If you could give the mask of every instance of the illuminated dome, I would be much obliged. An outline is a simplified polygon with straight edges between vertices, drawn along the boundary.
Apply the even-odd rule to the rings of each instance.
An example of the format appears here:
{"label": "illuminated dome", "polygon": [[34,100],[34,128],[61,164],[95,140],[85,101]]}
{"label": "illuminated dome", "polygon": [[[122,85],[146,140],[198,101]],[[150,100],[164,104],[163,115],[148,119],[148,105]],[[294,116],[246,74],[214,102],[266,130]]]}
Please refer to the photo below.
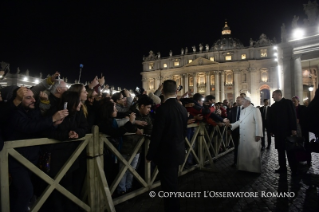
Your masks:
{"label": "illuminated dome", "polygon": [[225,22],[225,26],[223,27],[221,39],[217,40],[212,47],[211,50],[215,51],[220,50],[226,50],[243,48],[244,47],[241,41],[235,38],[232,38],[231,36],[231,32],[230,28],[227,23],[228,22]]}

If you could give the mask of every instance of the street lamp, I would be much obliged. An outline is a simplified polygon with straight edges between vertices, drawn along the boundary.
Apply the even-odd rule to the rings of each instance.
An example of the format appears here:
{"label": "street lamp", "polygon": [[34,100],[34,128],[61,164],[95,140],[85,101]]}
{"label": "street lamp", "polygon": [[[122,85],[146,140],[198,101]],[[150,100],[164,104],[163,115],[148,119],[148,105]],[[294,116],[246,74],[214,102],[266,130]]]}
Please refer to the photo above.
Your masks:
{"label": "street lamp", "polygon": [[83,66],[83,64],[80,64],[80,68],[79,79],[78,83],[80,83],[81,74]]}
{"label": "street lamp", "polygon": [[303,31],[305,30],[299,29],[295,29],[293,33],[293,36],[296,40],[298,38],[302,38],[303,37],[305,32]]}

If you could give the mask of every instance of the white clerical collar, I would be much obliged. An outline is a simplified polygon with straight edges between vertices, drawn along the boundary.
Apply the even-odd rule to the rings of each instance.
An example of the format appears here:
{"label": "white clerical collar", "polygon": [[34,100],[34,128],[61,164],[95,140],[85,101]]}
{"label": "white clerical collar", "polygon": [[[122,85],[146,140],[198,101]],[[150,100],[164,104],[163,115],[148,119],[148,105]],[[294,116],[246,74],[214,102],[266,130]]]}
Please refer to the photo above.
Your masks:
{"label": "white clerical collar", "polygon": [[166,99],[165,99],[164,103],[165,102],[169,99],[173,99],[172,98],[176,99],[176,97],[170,97]]}

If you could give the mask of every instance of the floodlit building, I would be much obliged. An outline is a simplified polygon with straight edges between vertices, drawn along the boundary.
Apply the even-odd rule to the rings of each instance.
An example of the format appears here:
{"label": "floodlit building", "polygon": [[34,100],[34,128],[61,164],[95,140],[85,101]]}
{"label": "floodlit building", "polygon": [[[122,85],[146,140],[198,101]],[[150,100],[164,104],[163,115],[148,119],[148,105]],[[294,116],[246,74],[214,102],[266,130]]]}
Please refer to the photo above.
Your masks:
{"label": "floodlit building", "polygon": [[192,93],[199,93],[206,95],[212,94],[216,97],[216,101],[222,101],[227,98],[232,103],[240,93],[246,93],[246,95],[251,97],[252,101],[255,105],[262,105],[265,98],[270,99],[273,91],[277,89],[281,89],[285,98],[290,98],[295,95],[304,100],[312,99],[318,84],[317,76],[319,63],[319,35],[318,6],[315,1],[304,5],[304,9],[308,18],[302,25],[298,23],[299,17],[294,17],[288,31],[283,23],[281,30],[281,42],[277,43],[273,40],[268,39],[263,32],[255,42],[251,37],[249,41],[249,46],[244,46],[241,41],[232,36],[238,32],[233,33],[227,22],[225,24],[221,32],[221,38],[214,42],[212,46],[200,44],[191,48],[182,48],[179,55],[173,55],[172,51],[169,52],[169,57],[161,57],[160,52],[155,55],[153,51],[150,51],[148,56],[143,58],[143,69],[142,76],[143,88],[148,91],[155,91],[161,83],[168,79],[176,80],[177,84],[184,86],[179,95],[189,91]]}

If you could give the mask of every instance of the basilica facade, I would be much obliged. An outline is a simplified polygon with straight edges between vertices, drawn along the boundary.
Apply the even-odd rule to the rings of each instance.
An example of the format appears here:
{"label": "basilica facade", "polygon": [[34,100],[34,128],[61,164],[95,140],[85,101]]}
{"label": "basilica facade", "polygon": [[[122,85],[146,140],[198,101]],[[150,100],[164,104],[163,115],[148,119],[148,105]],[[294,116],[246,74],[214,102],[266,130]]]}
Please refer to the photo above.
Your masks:
{"label": "basilica facade", "polygon": [[[255,41],[250,38],[249,42],[249,46],[244,46],[241,41],[233,37],[231,29],[227,22],[222,29],[220,39],[214,42],[213,46],[200,44],[191,48],[182,48],[179,55],[173,55],[172,51],[169,52],[169,57],[161,57],[161,54],[150,51],[148,56],[143,58],[143,72],[141,72],[142,77],[143,87],[146,91],[151,92],[155,91],[162,82],[168,79],[176,81],[177,85],[182,85],[183,89],[177,94],[180,95],[188,91],[192,93],[200,93],[204,95],[214,94],[216,101],[222,101],[226,99],[230,102],[234,102],[236,98],[240,93],[244,93],[251,98],[254,105],[263,105],[263,99],[271,99],[271,93],[275,90],[280,89],[284,92],[284,97],[289,98],[296,95],[301,101],[301,105],[305,101],[312,99],[318,84],[317,76],[317,72],[319,64],[319,35],[318,6],[316,2],[309,2],[304,8],[308,18],[301,27],[297,21],[295,16],[292,21],[291,28],[287,29],[284,24],[281,28],[281,42],[277,43],[267,38],[266,34],[261,34],[259,38]],[[298,30],[304,30],[303,35],[295,35]],[[316,26],[317,31],[313,30]]]}

